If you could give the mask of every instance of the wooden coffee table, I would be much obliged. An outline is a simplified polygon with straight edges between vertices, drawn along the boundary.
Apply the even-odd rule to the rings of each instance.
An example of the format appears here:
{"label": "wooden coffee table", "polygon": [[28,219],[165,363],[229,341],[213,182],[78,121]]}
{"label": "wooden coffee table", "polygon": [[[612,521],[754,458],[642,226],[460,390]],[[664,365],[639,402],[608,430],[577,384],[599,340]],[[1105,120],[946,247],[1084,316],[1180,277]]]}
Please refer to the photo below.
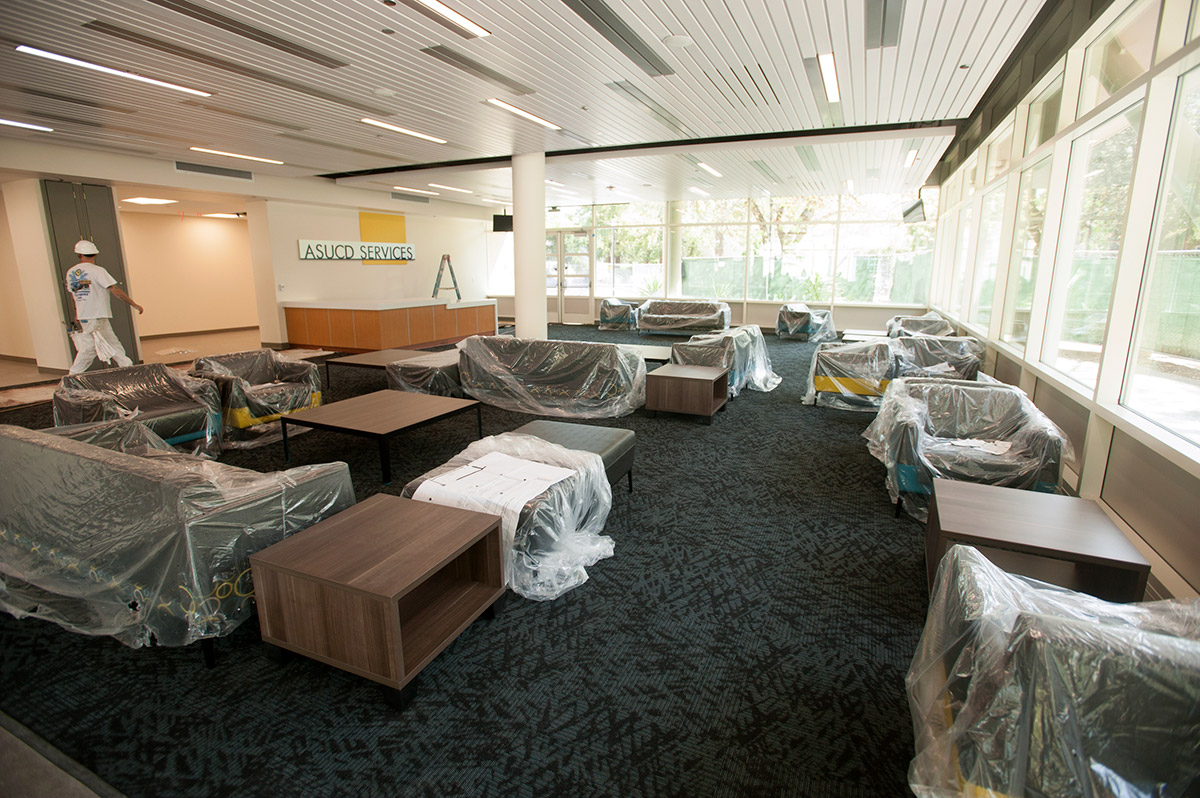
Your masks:
{"label": "wooden coffee table", "polygon": [[477,400],[436,396],[385,389],[280,417],[285,461],[290,460],[287,430],[289,425],[296,425],[376,439],[379,447],[383,483],[390,484],[391,476],[389,442],[392,437],[406,430],[422,426],[472,409],[476,409],[478,437],[482,437],[482,423],[481,406]]}
{"label": "wooden coffee table", "polygon": [[383,370],[390,363],[423,355],[429,353],[421,350],[394,348],[373,351],[347,356],[326,361],[326,387],[331,386],[330,373],[330,365],[335,364],[341,366],[345,366]]}
{"label": "wooden coffee table", "polygon": [[416,675],[476,619],[495,604],[504,593],[500,517],[382,494],[377,494],[356,505],[250,556],[262,638],[267,643],[326,663],[399,690],[410,684]]}
{"label": "wooden coffee table", "polygon": [[927,583],[932,586],[941,557],[950,546],[959,543],[973,545],[1001,569],[1116,602],[1142,601],[1151,566],[1095,502],[1074,497],[935,478],[926,532]]}
{"label": "wooden coffee table", "polygon": [[647,374],[645,408],[651,411],[667,411],[701,416],[711,425],[714,414],[724,407],[728,399],[728,369],[714,367],[667,364]]}

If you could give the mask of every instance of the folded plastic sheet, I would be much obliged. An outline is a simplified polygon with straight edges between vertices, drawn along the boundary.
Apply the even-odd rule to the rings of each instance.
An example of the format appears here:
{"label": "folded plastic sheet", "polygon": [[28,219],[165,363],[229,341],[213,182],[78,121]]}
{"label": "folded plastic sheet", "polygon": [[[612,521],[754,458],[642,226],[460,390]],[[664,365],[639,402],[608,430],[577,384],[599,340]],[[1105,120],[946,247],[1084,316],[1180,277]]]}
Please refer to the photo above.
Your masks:
{"label": "folded plastic sheet", "polygon": [[914,316],[898,315],[888,320],[886,329],[889,337],[898,337],[916,335],[953,336],[955,330],[952,324],[935,311],[930,311],[920,316]]}
{"label": "folded plastic sheet", "polygon": [[59,426],[136,417],[162,438],[182,451],[218,456],[222,441],[222,419],[220,393],[212,380],[191,377],[164,364],[148,363],[64,376],[53,396],[54,423]]}
{"label": "folded plastic sheet", "polygon": [[651,299],[643,303],[637,310],[637,326],[640,331],[664,331],[695,330],[699,331],[722,330],[729,327],[731,320],[731,311],[728,303],[717,301],[695,300],[669,300]]}
{"label": "folded plastic sheet", "polygon": [[253,591],[248,556],[353,504],[354,493],[345,463],[320,464],[265,474],[171,451],[149,428],[121,430],[118,422],[64,431],[66,436],[0,425],[0,459],[10,472],[0,484],[0,606],[16,617],[38,617],[82,634],[111,636],[134,648],[152,644],[175,646],[229,633],[251,615]]}
{"label": "folded plastic sheet", "polygon": [[1194,795],[1200,781],[1200,599],[1120,605],[1001,571],[974,548],[954,545],[940,562],[924,631],[906,680],[917,746],[909,771],[909,785],[919,798],[948,798],[961,795],[1150,798]]}
{"label": "folded plastic sheet", "polygon": [[389,389],[460,398],[465,396],[460,380],[459,371],[459,350],[455,348],[449,350],[431,353],[386,364],[385,369]]}
{"label": "folded plastic sheet", "polygon": [[[444,465],[427,473],[406,485],[402,495],[412,497],[424,481],[469,464],[491,452],[501,452],[516,458],[570,469],[574,473],[528,502],[519,510],[502,514],[502,529],[506,584],[523,597],[536,600],[552,600],[588,580],[586,568],[614,554],[613,539],[602,534],[612,503],[611,491],[601,457],[594,453],[568,449],[534,436],[517,433],[505,433],[476,441]],[[482,499],[476,509],[483,512],[492,512]]]}
{"label": "folded plastic sheet", "polygon": [[274,439],[264,434],[261,426],[277,420],[283,415],[305,408],[320,406],[322,399],[322,384],[318,367],[310,362],[292,359],[268,348],[197,358],[189,372],[190,376],[212,380],[220,391],[224,430],[224,441],[227,446],[260,445]]}
{"label": "folded plastic sheet", "polygon": [[889,342],[883,338],[859,342],[845,343],[823,343],[818,345],[811,362],[803,403],[853,410],[873,412],[878,406],[879,400],[891,380],[893,372],[893,355]]}
{"label": "folded plastic sheet", "polygon": [[763,333],[757,325],[747,325],[716,333],[693,335],[688,342],[677,343],[672,346],[671,362],[686,365],[710,366],[729,369],[729,397],[737,397],[745,387],[764,392],[772,391],[783,379],[772,370]]}
{"label": "folded plastic sheet", "polygon": [[836,341],[838,337],[830,310],[811,310],[805,303],[790,303],[782,306],[778,314],[776,328],[777,338],[784,340],[788,339],[818,343]]}
{"label": "folded plastic sheet", "polygon": [[513,411],[548,416],[578,418],[607,418],[627,415],[645,404],[646,371],[644,359],[635,351],[623,349],[614,344],[515,338],[508,336],[472,336],[460,342],[459,376],[464,392],[482,402]]}
{"label": "folded plastic sheet", "polygon": [[630,303],[616,298],[603,299],[600,308],[600,317],[598,326],[600,330],[631,330],[637,328],[637,308]]}
{"label": "folded plastic sheet", "polygon": [[1018,388],[1009,385],[934,378],[901,378],[890,383],[875,419],[863,433],[871,453],[887,467],[887,489],[893,501],[900,500],[908,514],[924,522],[934,477],[1052,493],[1056,491],[1062,462],[1073,457],[1070,443],[1063,432]]}
{"label": "folded plastic sheet", "polygon": [[894,338],[889,341],[895,362],[894,377],[918,376],[931,376],[975,380],[983,363],[985,348],[978,340],[968,337],[934,336],[917,335]]}

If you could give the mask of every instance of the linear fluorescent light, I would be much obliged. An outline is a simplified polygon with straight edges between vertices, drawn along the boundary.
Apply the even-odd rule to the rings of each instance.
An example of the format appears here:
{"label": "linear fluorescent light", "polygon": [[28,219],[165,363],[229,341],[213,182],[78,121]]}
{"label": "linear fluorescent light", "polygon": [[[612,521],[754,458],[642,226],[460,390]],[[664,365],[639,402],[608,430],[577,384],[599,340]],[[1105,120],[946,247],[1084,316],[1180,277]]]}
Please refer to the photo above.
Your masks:
{"label": "linear fluorescent light", "polygon": [[561,130],[561,127],[552,123],[533,114],[516,107],[496,98],[489,98],[487,102],[522,117],[553,130]]}
{"label": "linear fluorescent light", "polygon": [[710,197],[710,194],[702,189],[692,186],[688,190],[698,195],[705,197]]}
{"label": "linear fluorescent light", "polygon": [[453,187],[445,185],[433,183],[428,183],[430,187],[467,194],[473,194],[474,192],[466,189]]}
{"label": "linear fluorescent light", "polygon": [[840,102],[840,97],[833,53],[824,53],[818,55],[818,62],[828,102],[832,103],[836,103]]}
{"label": "linear fluorescent light", "polygon": [[442,139],[400,127],[384,122],[368,118],[361,118],[360,122],[389,130],[413,137],[439,144],[446,144],[447,140]]}
{"label": "linear fluorescent light", "polygon": [[194,147],[189,147],[190,150],[200,152],[234,158],[281,165],[285,162],[278,160],[221,151],[192,146]]}
{"label": "linear fluorescent light", "polygon": [[27,123],[20,122],[6,119],[0,119],[0,124],[20,128],[46,132],[53,132],[53,128]]}
{"label": "linear fluorescent light", "polygon": [[703,162],[698,162],[697,166],[714,176],[720,178],[724,176],[715,169],[709,165]]}
{"label": "linear fluorescent light", "polygon": [[467,31],[478,37],[484,37],[491,36],[490,32],[437,0],[415,0],[417,2]]}
{"label": "linear fluorescent light", "polygon": [[232,219],[237,219],[241,218],[237,213],[226,213],[218,212],[216,213],[210,213],[202,214],[202,216],[209,218]]}
{"label": "linear fluorescent light", "polygon": [[551,179],[545,179],[545,184],[557,187],[565,187],[565,184]]}
{"label": "linear fluorescent light", "polygon": [[401,186],[393,186],[392,189],[398,191],[406,192],[423,195],[438,196],[438,192],[429,191],[424,189],[420,189]]}
{"label": "linear fluorescent light", "polygon": [[914,163],[918,153],[916,149],[910,149],[907,154],[907,156],[904,164],[904,168],[910,168]]}
{"label": "linear fluorescent light", "polygon": [[141,197],[134,197],[121,200],[123,202],[141,205],[158,205],[175,204],[177,200],[159,198]]}
{"label": "linear fluorescent light", "polygon": [[134,73],[114,69],[85,61],[23,45],[19,45],[15,49],[20,52],[37,56],[101,72],[187,93],[204,97],[212,96],[210,93],[150,78]]}

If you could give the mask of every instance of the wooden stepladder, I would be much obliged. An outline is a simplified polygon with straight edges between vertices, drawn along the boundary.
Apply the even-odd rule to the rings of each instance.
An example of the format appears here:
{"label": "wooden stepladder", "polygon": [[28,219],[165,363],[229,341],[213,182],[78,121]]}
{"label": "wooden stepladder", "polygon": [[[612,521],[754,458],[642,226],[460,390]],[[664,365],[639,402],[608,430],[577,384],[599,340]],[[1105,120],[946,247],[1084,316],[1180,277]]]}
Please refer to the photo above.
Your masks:
{"label": "wooden stepladder", "polygon": [[437,276],[433,290],[432,297],[436,299],[440,291],[445,290],[450,290],[450,287],[442,288],[441,284],[445,270],[448,268],[452,287],[455,292],[457,300],[461,301],[461,294],[449,255],[443,253],[441,260]]}

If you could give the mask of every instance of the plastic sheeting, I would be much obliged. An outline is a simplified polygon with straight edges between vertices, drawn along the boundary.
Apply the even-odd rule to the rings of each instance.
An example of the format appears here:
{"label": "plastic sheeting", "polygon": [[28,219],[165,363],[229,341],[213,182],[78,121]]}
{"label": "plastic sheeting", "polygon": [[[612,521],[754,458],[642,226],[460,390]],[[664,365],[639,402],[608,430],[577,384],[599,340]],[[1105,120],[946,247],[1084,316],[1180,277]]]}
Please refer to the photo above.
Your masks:
{"label": "plastic sheeting", "polygon": [[887,468],[887,485],[892,501],[901,500],[908,514],[926,521],[928,500],[934,477],[1056,493],[1062,460],[1073,457],[1070,443],[1063,432],[1018,388],[1010,385],[926,378],[904,378],[893,381],[885,393],[878,415],[863,434],[871,453]]}
{"label": "plastic sheeting", "polygon": [[261,349],[197,358],[189,372],[190,376],[213,380],[220,392],[224,425],[223,442],[226,448],[267,443],[274,441],[277,427],[266,428],[262,426],[294,411],[319,406],[322,400],[322,384],[318,367],[310,362],[288,358],[271,349]]}
{"label": "plastic sheeting", "polygon": [[909,316],[901,315],[895,316],[888,320],[886,329],[889,337],[898,337],[916,335],[951,336],[955,333],[954,326],[935,311],[930,311],[920,316]]}
{"label": "plastic sheeting", "polygon": [[175,646],[227,634],[251,615],[253,591],[248,556],[355,503],[346,464],[321,464],[264,474],[166,450],[167,444],[141,423],[114,422],[62,432],[114,448],[12,426],[0,426],[0,457],[9,473],[0,484],[0,607],[19,618],[36,617],[84,634],[111,636],[134,648],[152,644]]}
{"label": "plastic sheeting", "polygon": [[888,340],[895,362],[894,377],[919,376],[945,377],[969,380],[976,380],[985,355],[985,347],[975,338],[943,336],[913,336],[896,338]]}
{"label": "plastic sheeting", "polygon": [[916,735],[916,754],[909,768],[909,785],[919,798],[948,798],[961,795],[1149,798],[1194,795],[1200,780],[1200,599],[1120,605],[1003,572],[972,547],[954,546],[940,562],[925,628],[906,680]]}
{"label": "plastic sheeting", "polygon": [[465,393],[485,403],[514,411],[548,416],[578,418],[609,418],[630,414],[645,403],[646,372],[644,359],[637,353],[612,344],[515,338],[507,336],[473,336],[459,342],[460,357],[459,368],[461,384]]}
{"label": "plastic sheeting", "polygon": [[637,328],[637,308],[630,303],[616,298],[608,298],[601,301],[600,316],[598,328],[602,330],[632,330]]}
{"label": "plastic sheeting", "polygon": [[745,386],[758,391],[769,392],[779,385],[783,379],[772,370],[763,334],[757,325],[747,325],[718,333],[693,335],[688,342],[673,344],[670,362],[685,365],[710,366],[729,369],[728,390],[730,397],[737,397]]}
{"label": "plastic sheeting", "polygon": [[805,303],[790,303],[782,306],[778,314],[776,328],[777,339],[785,340],[789,339],[817,343],[836,341],[838,337],[830,310],[811,310]]}
{"label": "plastic sheeting", "polygon": [[[491,452],[501,452],[520,459],[571,469],[575,473],[528,502],[518,511],[505,512],[502,516],[506,584],[523,597],[536,600],[551,600],[584,583],[588,577],[586,568],[614,554],[613,539],[602,534],[612,503],[611,489],[600,456],[594,453],[568,449],[534,436],[517,433],[504,433],[474,442],[443,466],[433,470],[406,485],[402,495],[411,498],[426,480],[469,464]],[[496,512],[491,504],[480,498],[478,505],[466,508],[486,512]]]}
{"label": "plastic sheeting", "polygon": [[212,380],[194,378],[164,364],[148,363],[64,376],[53,396],[53,413],[56,426],[60,426],[135,417],[168,442],[183,451],[216,456],[220,451],[222,439],[222,420],[220,394]]}
{"label": "plastic sheeting", "polygon": [[718,301],[696,300],[669,300],[651,299],[643,303],[637,310],[637,326],[640,331],[668,331],[690,330],[699,331],[722,330],[729,327],[731,320],[731,310],[727,303]]}
{"label": "plastic sheeting", "polygon": [[460,381],[459,362],[459,349],[454,349],[422,355],[408,359],[389,363],[385,366],[388,385],[391,389],[442,396],[462,398],[466,397]]}

